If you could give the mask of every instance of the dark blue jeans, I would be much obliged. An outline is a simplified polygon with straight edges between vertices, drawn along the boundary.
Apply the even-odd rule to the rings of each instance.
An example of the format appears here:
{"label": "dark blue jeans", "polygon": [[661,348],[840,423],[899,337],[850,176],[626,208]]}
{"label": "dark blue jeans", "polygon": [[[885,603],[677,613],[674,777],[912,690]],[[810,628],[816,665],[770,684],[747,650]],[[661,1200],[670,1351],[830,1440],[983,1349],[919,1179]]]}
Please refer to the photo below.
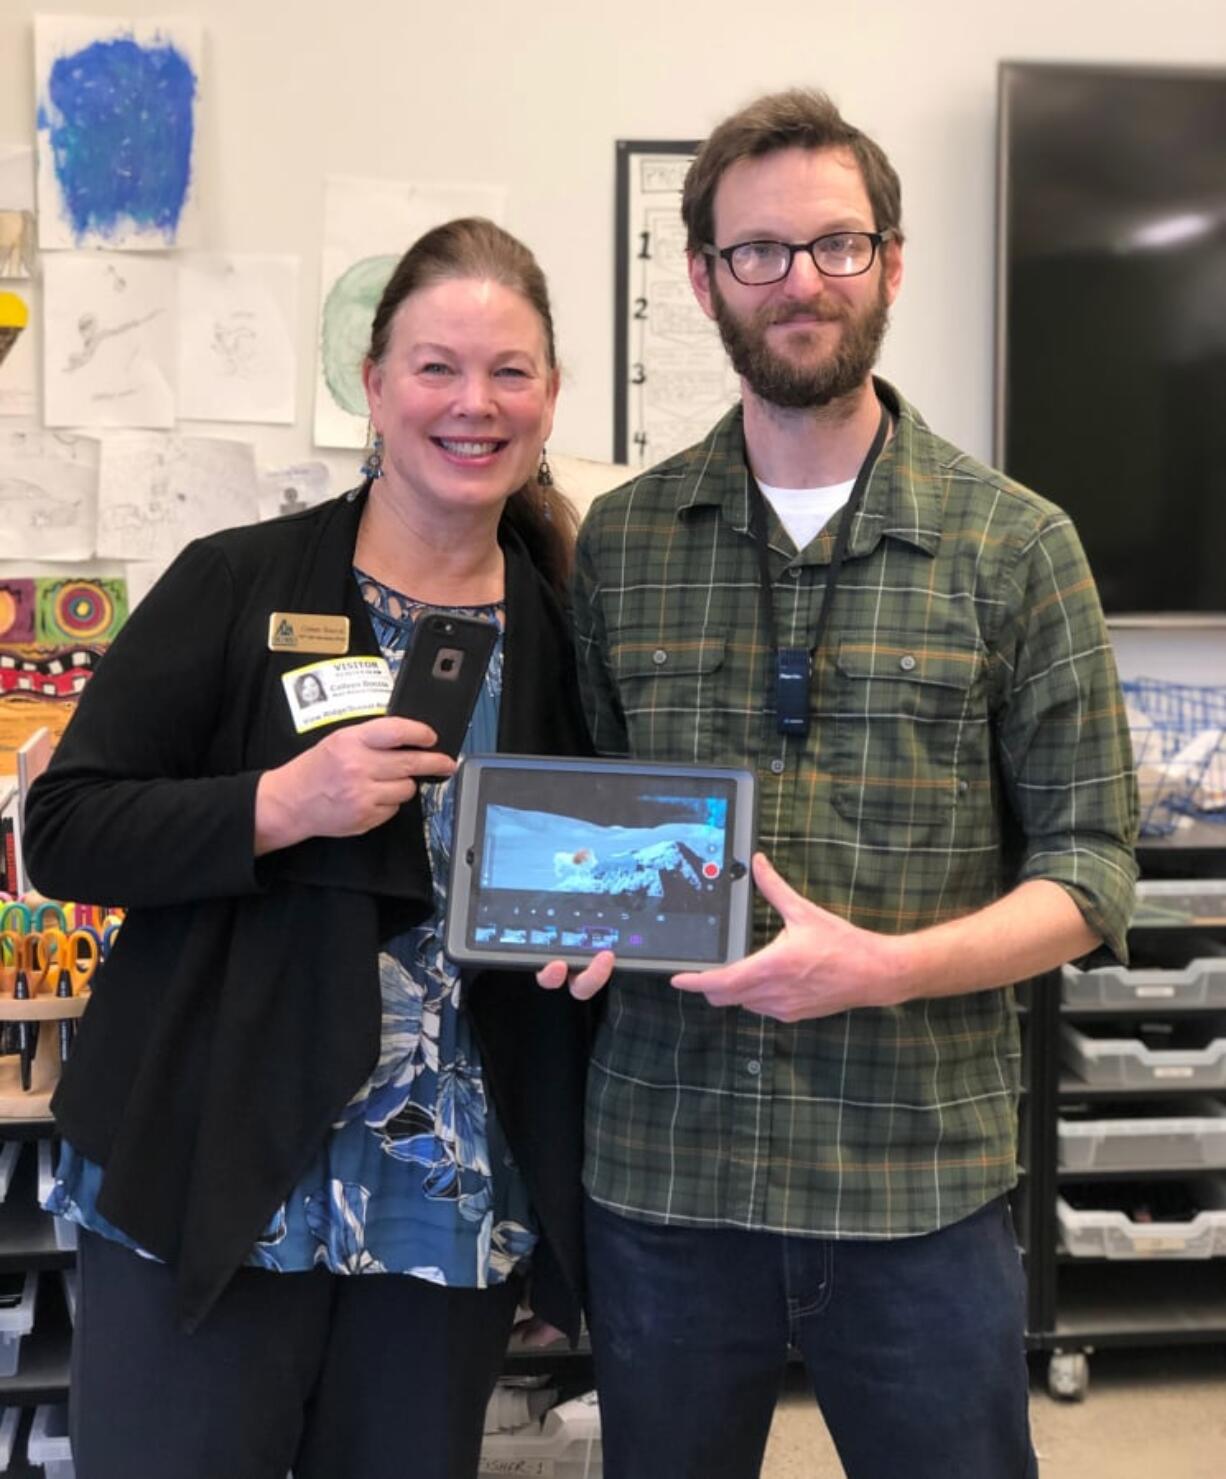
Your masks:
{"label": "dark blue jeans", "polygon": [[1031,1479],[1038,1473],[1029,1436],[1027,1372],[1024,1353],[1024,1277],[1007,1203],[1000,1198],[965,1220],[930,1235],[892,1240],[831,1240],[735,1230],[660,1226],[623,1218],[589,1201],[587,1215],[591,1329],[602,1418],[605,1479],[754,1479],[758,1474],[790,1345],[801,1353],[822,1413],[849,1479]]}

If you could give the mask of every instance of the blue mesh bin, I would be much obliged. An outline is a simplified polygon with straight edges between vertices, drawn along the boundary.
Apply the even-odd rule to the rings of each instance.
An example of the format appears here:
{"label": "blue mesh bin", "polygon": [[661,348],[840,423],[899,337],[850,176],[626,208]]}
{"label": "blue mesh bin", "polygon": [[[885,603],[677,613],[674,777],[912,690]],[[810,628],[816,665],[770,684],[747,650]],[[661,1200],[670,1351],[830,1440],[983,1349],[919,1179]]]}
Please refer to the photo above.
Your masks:
{"label": "blue mesh bin", "polygon": [[1141,795],[1141,835],[1166,835],[1173,831],[1182,815],[1191,813],[1205,820],[1226,821],[1226,687],[1168,682],[1160,679],[1140,678],[1121,684],[1129,709],[1149,720],[1149,727],[1133,726],[1132,737]]}

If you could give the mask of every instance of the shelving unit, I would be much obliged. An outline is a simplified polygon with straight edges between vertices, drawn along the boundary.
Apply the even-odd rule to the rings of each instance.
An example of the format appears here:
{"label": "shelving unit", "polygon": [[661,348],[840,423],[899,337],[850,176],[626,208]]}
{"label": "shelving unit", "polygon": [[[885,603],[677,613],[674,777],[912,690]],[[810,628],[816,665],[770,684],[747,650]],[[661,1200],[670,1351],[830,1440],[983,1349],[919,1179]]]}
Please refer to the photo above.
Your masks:
{"label": "shelving unit", "polygon": [[[1063,1000],[1061,977],[1055,973],[1029,992],[1026,1019],[1030,1113],[1022,1121],[1023,1156],[1031,1170],[1031,1194],[1023,1219],[1031,1285],[1029,1344],[1050,1355],[1048,1382],[1053,1395],[1077,1399],[1086,1395],[1090,1356],[1097,1348],[1226,1342],[1226,1256],[1181,1257],[1176,1223],[1171,1238],[1154,1237],[1149,1257],[1138,1242],[1134,1257],[1075,1257],[1063,1250],[1055,1203],[1063,1187],[1115,1187],[1130,1183],[1164,1184],[1205,1175],[1226,1176],[1226,1165],[1172,1164],[1159,1149],[1142,1148],[1130,1166],[1060,1166],[1059,1133],[1060,1110],[1076,1103],[1127,1108],[1129,1120],[1146,1118],[1146,1106],[1186,1106],[1189,1119],[1209,1105],[1226,1104],[1226,1082],[1205,1087],[1178,1073],[1143,1084],[1088,1085],[1062,1065],[1063,1023],[1115,1021],[1124,1036],[1141,1021],[1174,1026],[1203,1022],[1226,1035],[1226,1016],[1220,1003],[1187,1005],[1157,988],[1129,1003],[1067,1005]],[[1171,894],[1226,877],[1226,829],[1206,824],[1197,828],[1196,846],[1163,841],[1141,846],[1142,879],[1162,882]],[[1145,908],[1144,895],[1128,939],[1134,955],[1173,954],[1173,947],[1185,946],[1190,957],[1209,939],[1226,952],[1226,892],[1220,909],[1190,923],[1173,910]],[[1222,1137],[1212,1130],[1215,1150]]]}
{"label": "shelving unit", "polygon": [[25,1458],[33,1409],[40,1404],[65,1402],[68,1394],[71,1327],[63,1289],[62,1271],[75,1265],[75,1252],[58,1246],[53,1218],[38,1207],[37,1143],[50,1139],[55,1128],[49,1118],[0,1120],[0,1142],[19,1142],[21,1150],[5,1200],[0,1205],[0,1272],[38,1271],[39,1279],[34,1328],[21,1342],[17,1370],[10,1376],[0,1378],[0,1407],[23,1409],[5,1479],[42,1479],[44,1469],[27,1465]]}

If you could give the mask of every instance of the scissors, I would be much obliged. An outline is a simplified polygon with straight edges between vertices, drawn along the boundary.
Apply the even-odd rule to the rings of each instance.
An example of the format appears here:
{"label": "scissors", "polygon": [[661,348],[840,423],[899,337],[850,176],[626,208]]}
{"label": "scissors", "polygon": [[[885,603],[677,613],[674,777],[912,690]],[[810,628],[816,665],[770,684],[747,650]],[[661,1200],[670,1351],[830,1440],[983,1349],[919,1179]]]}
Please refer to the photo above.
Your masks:
{"label": "scissors", "polygon": [[[81,926],[64,935],[56,933],[55,944],[56,958],[52,968],[54,975],[49,985],[60,999],[70,998],[89,988],[102,955],[102,946],[97,932],[91,927]],[[58,1023],[59,1052],[61,1064],[66,1062],[75,1035],[76,1023],[72,1017],[61,1017]]]}
{"label": "scissors", "polygon": [[61,958],[64,971],[68,978],[70,989],[62,994],[67,995],[77,994],[89,986],[102,957],[103,947],[98,932],[91,927],[83,926],[69,932],[63,939],[64,951]]}
{"label": "scissors", "polygon": [[104,960],[108,958],[123,921],[112,917],[111,921],[105,924],[101,934],[101,958]]}
{"label": "scissors", "polygon": [[[0,908],[0,931],[5,931],[28,935],[33,927],[33,918],[31,908],[23,902],[12,902]],[[16,917],[17,923],[11,922]]]}
{"label": "scissors", "polygon": [[28,982],[34,995],[39,994],[46,982],[49,990],[53,983],[47,981],[54,967],[62,967],[67,951],[67,940],[63,930],[54,927],[49,929],[33,930],[24,937],[25,951],[25,968]]}
{"label": "scissors", "polygon": [[64,907],[57,902],[45,901],[32,908],[32,930],[42,930],[52,927],[66,931],[69,927]]}
{"label": "scissors", "polygon": [[[46,994],[62,997],[71,996],[74,977],[71,972],[70,939],[60,927],[34,929],[25,939],[26,973],[31,996]],[[72,1040],[72,1022],[68,1019],[59,1019],[59,1033],[62,1061]],[[39,1035],[39,1022],[28,1023],[32,1055],[36,1054]],[[63,917],[57,906],[49,906],[56,910]]]}
{"label": "scissors", "polygon": [[0,933],[0,991],[12,995],[15,989],[17,970],[24,970],[26,949],[26,936],[16,930],[2,929]]}
{"label": "scissors", "polygon": [[[26,934],[15,930],[5,929],[0,932],[0,989],[15,1000],[29,1000],[30,992],[27,970],[29,940]],[[13,1024],[16,1031],[20,1061],[20,1078],[23,1091],[29,1091],[31,1086],[33,1058],[37,1040],[35,1029],[37,1024],[25,1019],[21,1019]]]}

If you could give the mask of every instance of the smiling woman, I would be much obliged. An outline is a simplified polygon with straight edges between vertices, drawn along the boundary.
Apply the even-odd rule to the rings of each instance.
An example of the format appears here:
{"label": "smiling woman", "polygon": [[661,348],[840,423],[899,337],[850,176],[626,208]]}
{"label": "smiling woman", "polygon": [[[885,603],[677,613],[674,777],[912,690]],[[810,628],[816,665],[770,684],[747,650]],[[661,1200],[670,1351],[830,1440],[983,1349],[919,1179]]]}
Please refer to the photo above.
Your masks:
{"label": "smiling woman", "polygon": [[[28,859],[39,884],[59,897],[109,896],[129,906],[128,923],[75,1043],[54,1106],[64,1145],[49,1206],[81,1225],[82,1317],[74,1333],[74,1459],[94,1479],[258,1479],[292,1470],[297,1479],[401,1479],[408,1451],[417,1479],[467,1479],[476,1472],[484,1413],[519,1303],[532,1306],[531,1341],[577,1334],[583,1284],[580,1167],[589,1009],[566,993],[542,990],[527,971],[461,972],[443,953],[452,826],[451,760],[420,715],[420,684],[404,684],[404,706],[382,713],[416,626],[477,620],[491,652],[461,750],[565,755],[588,752],[563,604],[574,516],[543,470],[559,379],[545,282],[529,250],[490,221],[461,219],[426,234],[401,260],[375,310],[363,381],[380,447],[360,487],[328,504],[193,543],[146,597],[99,669],[27,810]],[[198,1414],[208,1409],[211,1439],[199,1442]]]}

